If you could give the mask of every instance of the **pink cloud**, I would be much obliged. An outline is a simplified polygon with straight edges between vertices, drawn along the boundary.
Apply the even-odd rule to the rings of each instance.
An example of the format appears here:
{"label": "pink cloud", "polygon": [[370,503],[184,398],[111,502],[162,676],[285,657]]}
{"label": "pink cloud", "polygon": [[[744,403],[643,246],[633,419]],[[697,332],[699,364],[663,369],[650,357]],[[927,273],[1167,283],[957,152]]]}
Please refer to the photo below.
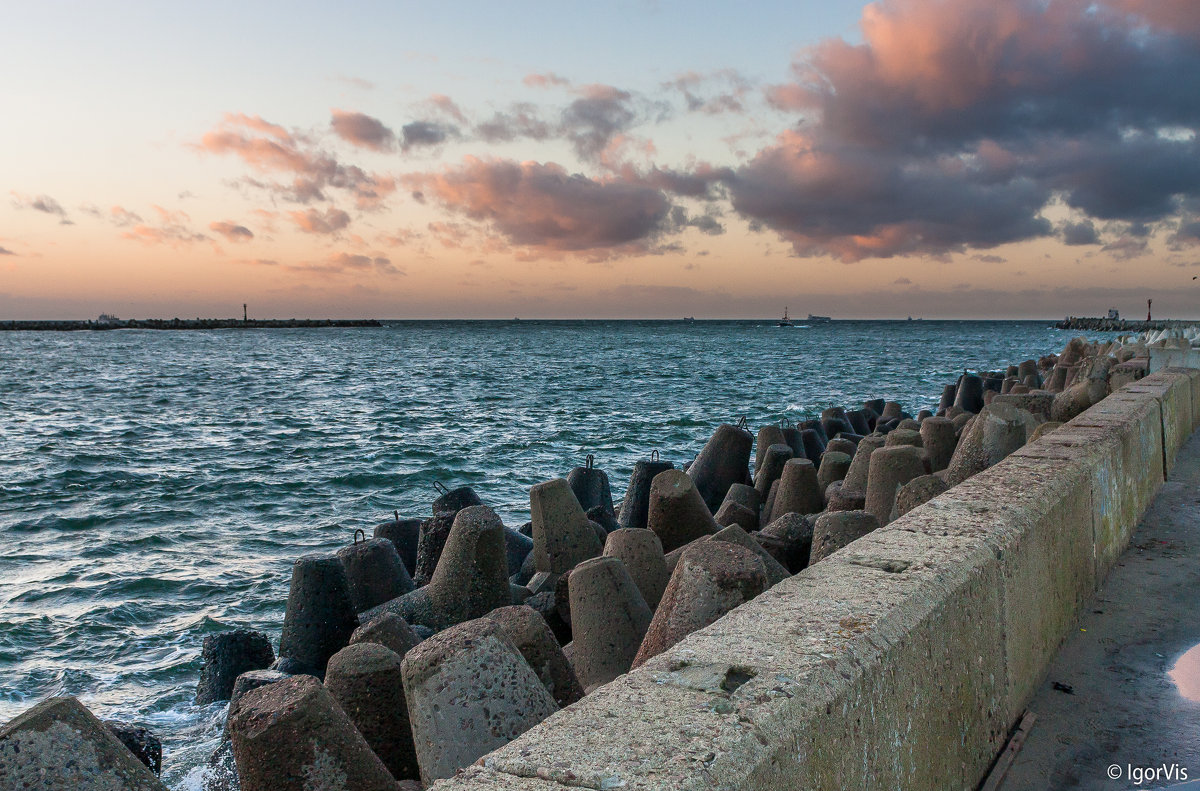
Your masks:
{"label": "pink cloud", "polygon": [[209,224],[210,230],[221,235],[229,242],[235,242],[248,241],[254,238],[254,234],[249,228],[228,220],[226,221],[214,221]]}
{"label": "pink cloud", "polygon": [[331,112],[331,127],[338,136],[354,145],[377,151],[389,151],[395,147],[396,139],[394,132],[377,119],[359,112],[349,112],[334,108]]}
{"label": "pink cloud", "polygon": [[330,206],[323,213],[315,209],[309,209],[305,211],[292,211],[287,214],[302,232],[318,234],[334,234],[350,225],[351,218],[346,212]]}

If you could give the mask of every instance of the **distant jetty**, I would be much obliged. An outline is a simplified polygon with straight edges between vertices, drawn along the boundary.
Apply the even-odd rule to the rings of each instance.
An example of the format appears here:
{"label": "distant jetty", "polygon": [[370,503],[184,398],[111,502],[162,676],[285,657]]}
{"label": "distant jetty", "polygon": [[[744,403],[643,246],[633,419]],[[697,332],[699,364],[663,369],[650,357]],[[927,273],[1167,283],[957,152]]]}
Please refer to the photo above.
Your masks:
{"label": "distant jetty", "polygon": [[225,319],[115,319],[109,318],[103,321],[48,320],[0,321],[0,330],[11,331],[99,331],[125,329],[176,330],[321,328],[335,327],[340,328],[383,327],[379,321],[372,319]]}
{"label": "distant jetty", "polygon": [[1054,325],[1057,329],[1094,331],[1142,332],[1189,326],[1196,323],[1182,320],[1155,320],[1149,321],[1127,320],[1116,318],[1088,317],[1068,317]]}

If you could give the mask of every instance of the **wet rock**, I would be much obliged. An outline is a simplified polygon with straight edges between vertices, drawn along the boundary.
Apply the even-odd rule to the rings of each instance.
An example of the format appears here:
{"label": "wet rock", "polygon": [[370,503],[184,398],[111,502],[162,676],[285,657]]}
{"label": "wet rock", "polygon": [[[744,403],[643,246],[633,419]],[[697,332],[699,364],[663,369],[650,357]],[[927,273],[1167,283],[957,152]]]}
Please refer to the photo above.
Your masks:
{"label": "wet rock", "polygon": [[381,644],[365,642],[346,647],[331,657],[324,685],[395,780],[420,778],[401,674],[402,657]]}
{"label": "wet rock", "polygon": [[226,713],[226,723],[224,729],[224,736],[228,740],[228,723],[236,709],[238,702],[245,694],[254,689],[289,678],[291,674],[277,670],[266,669],[247,671],[239,675],[236,680],[231,694],[230,703]]}
{"label": "wet rock", "polygon": [[267,636],[260,632],[244,629],[205,635],[202,645],[202,666],[195,699],[196,706],[230,699],[236,678],[243,672],[267,668],[275,661],[275,655]]}
{"label": "wet rock", "polygon": [[136,758],[156,775],[161,775],[162,751],[161,741],[145,727],[130,724],[116,720],[104,720],[103,723]]}
{"label": "wet rock", "polygon": [[347,644],[350,636],[359,624],[350,594],[348,581],[343,567],[337,556],[332,554],[309,554],[297,559],[294,564],[278,656],[294,659],[311,668],[322,678],[328,659]]}
{"label": "wet rock", "polygon": [[295,676],[251,691],[241,698],[229,726],[242,791],[310,791],[315,788],[337,791],[395,791],[395,781],[352,722],[325,687],[311,676]]}
{"label": "wet rock", "polygon": [[812,547],[810,558],[810,565],[816,563],[857,539],[879,528],[881,523],[871,512],[862,510],[821,514],[813,524]]}
{"label": "wet rock", "polygon": [[486,754],[506,744],[558,710],[557,705],[521,654],[493,621],[483,618],[457,625],[423,642],[403,659],[401,672],[422,782],[427,786],[437,779],[446,778]]}
{"label": "wet rock", "polygon": [[756,553],[739,545],[723,541],[706,540],[698,542],[683,552],[633,662],[634,668],[672,647],[691,633],[712,623],[729,611],[762,593],[767,587],[767,577],[763,561]]}

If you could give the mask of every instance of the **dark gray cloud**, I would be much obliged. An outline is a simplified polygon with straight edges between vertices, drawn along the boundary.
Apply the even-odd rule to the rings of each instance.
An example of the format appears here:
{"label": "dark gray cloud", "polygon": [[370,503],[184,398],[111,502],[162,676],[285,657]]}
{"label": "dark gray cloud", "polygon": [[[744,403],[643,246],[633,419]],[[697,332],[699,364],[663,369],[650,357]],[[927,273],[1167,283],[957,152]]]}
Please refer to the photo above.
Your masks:
{"label": "dark gray cloud", "polygon": [[0,255],[4,255],[13,256],[17,255],[16,253],[4,247],[0,246]]}
{"label": "dark gray cloud", "polygon": [[1061,229],[1061,234],[1063,243],[1070,246],[1093,245],[1100,243],[1100,237],[1094,223],[1090,220],[1085,221],[1065,223]]}
{"label": "dark gray cloud", "polygon": [[416,147],[426,147],[435,146],[443,143],[450,137],[458,136],[459,132],[456,126],[432,121],[418,120],[405,125],[401,128],[402,148],[406,150]]}
{"label": "dark gray cloud", "polygon": [[13,206],[20,209],[28,209],[59,217],[60,224],[67,225],[74,224],[63,207],[53,198],[47,195],[32,196],[19,194],[14,192]]}
{"label": "dark gray cloud", "polygon": [[[1196,15],[1177,3],[1144,18],[1152,4],[1128,0],[1088,3],[1065,0],[882,0],[863,15],[861,45],[835,40],[823,42],[794,64],[794,81],[768,89],[767,98],[779,109],[796,113],[802,122],[759,153],[727,182],[735,207],[751,221],[777,231],[801,255],[832,254],[845,260],[911,254],[936,255],[1044,236],[1052,232],[1042,210],[1055,199],[1091,219],[1153,225],[1177,219],[1182,202],[1200,196],[1200,42],[1191,23]],[[1136,245],[1116,239],[1110,252],[1136,254]]]}
{"label": "dark gray cloud", "polygon": [[486,142],[508,142],[519,139],[529,139],[537,141],[546,140],[554,134],[552,126],[541,117],[538,109],[530,103],[516,103],[506,110],[495,112],[491,118],[474,126],[474,134]]}

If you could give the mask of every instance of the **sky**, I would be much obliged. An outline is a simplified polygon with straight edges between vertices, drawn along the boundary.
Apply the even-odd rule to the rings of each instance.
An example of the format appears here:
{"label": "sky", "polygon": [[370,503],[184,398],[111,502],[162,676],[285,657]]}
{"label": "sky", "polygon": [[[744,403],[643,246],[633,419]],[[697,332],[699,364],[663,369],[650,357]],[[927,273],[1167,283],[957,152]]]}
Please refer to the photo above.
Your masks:
{"label": "sky", "polygon": [[7,6],[0,74],[0,319],[188,317],[262,317],[489,318],[757,318],[814,313],[843,318],[1056,318],[1068,315],[1144,315],[1149,298],[1156,317],[1200,318],[1200,44],[1200,4],[1192,0],[913,0],[730,3],[623,0],[609,3],[493,2],[211,2],[203,4],[43,0]]}

